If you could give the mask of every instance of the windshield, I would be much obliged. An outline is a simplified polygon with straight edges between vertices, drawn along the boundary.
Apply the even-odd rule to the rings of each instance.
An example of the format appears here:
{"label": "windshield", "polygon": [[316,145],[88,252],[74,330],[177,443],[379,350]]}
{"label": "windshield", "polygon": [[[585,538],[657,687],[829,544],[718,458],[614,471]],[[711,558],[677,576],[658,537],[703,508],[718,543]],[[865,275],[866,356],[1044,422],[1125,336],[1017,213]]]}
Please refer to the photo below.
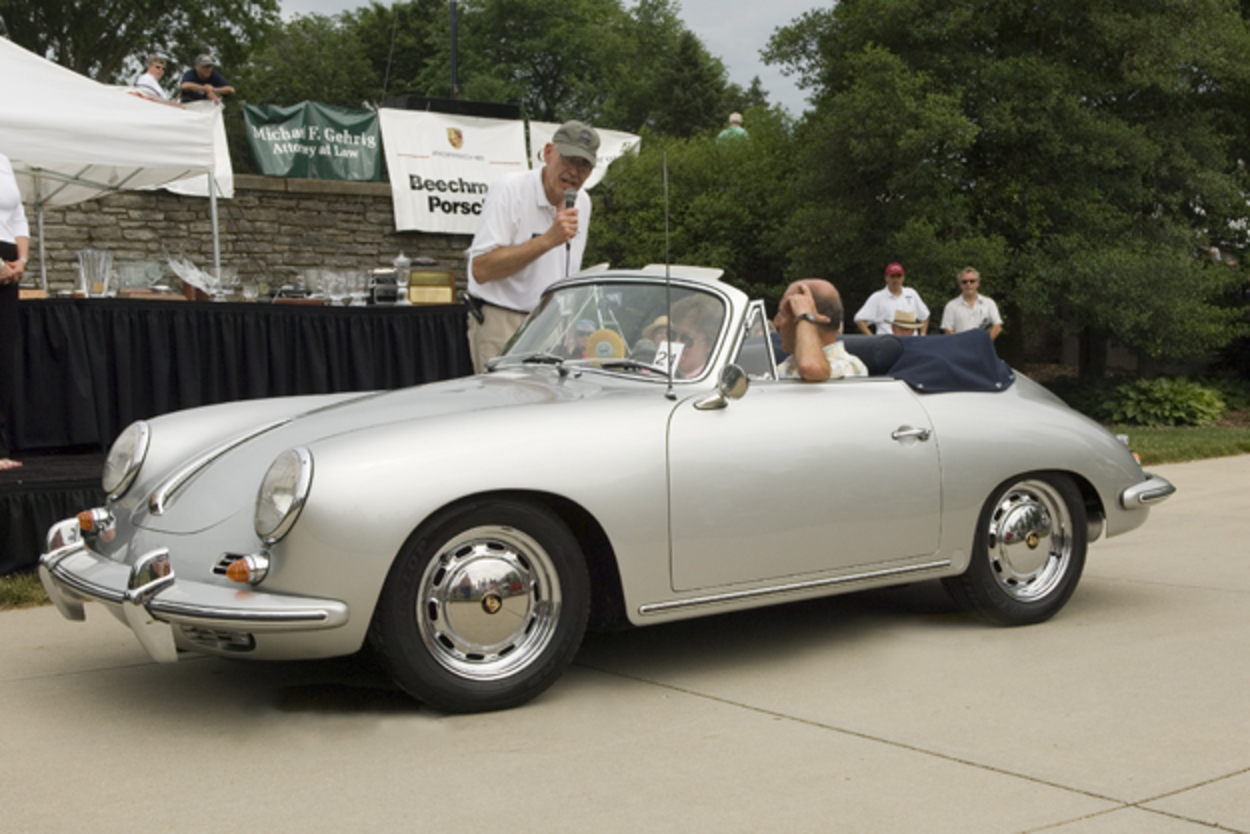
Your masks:
{"label": "windshield", "polygon": [[666,374],[670,355],[676,379],[693,379],[702,376],[715,352],[726,317],[724,300],[709,292],[676,286],[667,291],[672,309],[667,309],[665,285],[658,283],[619,283],[586,284],[563,288],[547,295],[495,364],[530,361],[570,364],[587,364],[619,371]]}

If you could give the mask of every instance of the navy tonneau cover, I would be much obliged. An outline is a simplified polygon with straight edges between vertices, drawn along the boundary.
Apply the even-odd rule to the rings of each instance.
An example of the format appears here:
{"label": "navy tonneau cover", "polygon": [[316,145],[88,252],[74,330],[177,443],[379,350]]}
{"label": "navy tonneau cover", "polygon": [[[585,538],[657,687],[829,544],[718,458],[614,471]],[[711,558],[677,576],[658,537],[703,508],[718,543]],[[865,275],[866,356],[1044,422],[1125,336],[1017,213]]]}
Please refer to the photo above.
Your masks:
{"label": "navy tonneau cover", "polygon": [[922,393],[936,393],[962,391],[998,392],[1008,389],[1015,381],[1014,372],[997,354],[987,331],[978,329],[950,335],[902,338],[903,353],[889,370],[889,375],[904,381],[916,391]]}

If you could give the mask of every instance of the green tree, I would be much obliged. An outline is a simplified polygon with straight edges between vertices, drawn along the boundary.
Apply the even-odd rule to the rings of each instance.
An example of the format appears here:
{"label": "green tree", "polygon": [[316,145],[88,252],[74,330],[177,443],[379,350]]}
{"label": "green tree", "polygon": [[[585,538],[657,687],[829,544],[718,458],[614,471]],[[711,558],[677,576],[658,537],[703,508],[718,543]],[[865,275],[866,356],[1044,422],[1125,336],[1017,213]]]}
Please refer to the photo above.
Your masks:
{"label": "green tree", "polygon": [[664,72],[660,73],[660,85],[654,92],[658,105],[652,119],[656,130],[667,135],[686,138],[722,124],[728,114],[724,109],[726,98],[725,70],[718,60],[713,60],[693,33],[686,31],[681,33],[676,53]]}
{"label": "green tree", "polygon": [[306,101],[360,109],[369,101],[379,86],[356,31],[334,18],[315,14],[297,17],[277,27],[252,54],[251,59],[230,78],[240,92],[239,99],[252,103],[287,106]]}
{"label": "green tree", "polygon": [[[467,99],[520,102],[528,118],[551,121],[575,117],[591,120],[600,110],[608,88],[607,68],[614,66],[624,16],[618,0],[571,0],[556,6],[544,0],[465,0],[458,4],[458,73],[462,97]],[[440,36],[435,57],[419,75],[419,83],[428,95],[451,96],[450,43],[446,36]],[[440,11],[439,33],[449,32],[448,10]]]}
{"label": "green tree", "polygon": [[[1012,0],[987,5],[958,0],[845,0],[831,9],[809,13],[773,37],[766,58],[780,63],[813,93],[815,109],[802,128],[800,206],[787,230],[797,265],[833,264],[860,295],[879,286],[881,265],[897,258],[908,262],[909,279],[936,301],[954,293],[952,279],[959,266],[974,262],[986,276],[986,291],[1004,303],[1010,324],[1034,322],[1080,334],[1088,345],[1110,335],[1152,357],[1195,356],[1218,347],[1232,337],[1231,313],[1216,303],[1237,274],[1201,255],[1211,247],[1245,249],[1245,179],[1236,159],[1239,96],[1250,80],[1250,33],[1237,8],[1221,0],[1197,0],[1184,4],[1130,0],[1061,0],[1046,4]],[[1095,352],[1082,370],[1098,371]]]}
{"label": "green tree", "polygon": [[[735,105],[764,103],[767,94],[756,83],[749,92],[726,83],[724,67],[681,22],[675,0],[640,0],[627,11],[620,0],[573,0],[555,7],[543,0],[463,0],[459,5],[458,75],[463,99],[520,102],[527,118],[552,121],[576,118],[636,133],[646,127],[665,133],[687,136],[721,122]],[[435,51],[417,77],[417,86],[428,95],[449,96],[451,92],[448,11],[441,9],[432,36]]]}
{"label": "green tree", "polygon": [[[596,190],[587,262],[607,261],[619,266],[639,266],[668,259],[672,262],[725,268],[725,279],[753,294],[778,297],[785,284],[787,256],[780,234],[785,219],[793,168],[789,163],[793,152],[789,120],[777,111],[758,108],[747,113],[752,125],[752,143],[715,144],[715,128],[690,138],[665,137],[644,128],[640,153],[616,161]],[[665,164],[668,172],[668,203],[665,207]],[[669,231],[666,245],[666,212]]]}
{"label": "green tree", "polygon": [[104,83],[116,83],[129,80],[129,76],[141,69],[147,52],[158,51],[168,56],[172,76],[180,65],[191,66],[197,53],[212,52],[227,72],[240,66],[256,40],[263,37],[278,20],[278,0],[200,0],[194,3],[161,0],[0,0],[0,18],[12,41],[37,54]]}
{"label": "green tree", "polygon": [[447,0],[413,0],[384,5],[375,0],[368,5],[343,14],[340,19],[345,27],[350,30],[360,45],[361,53],[372,67],[369,76],[374,86],[367,97],[378,102],[397,95],[421,92],[417,82],[421,72],[437,53],[437,44],[447,39],[447,28],[439,26],[445,18],[439,16],[448,5]]}

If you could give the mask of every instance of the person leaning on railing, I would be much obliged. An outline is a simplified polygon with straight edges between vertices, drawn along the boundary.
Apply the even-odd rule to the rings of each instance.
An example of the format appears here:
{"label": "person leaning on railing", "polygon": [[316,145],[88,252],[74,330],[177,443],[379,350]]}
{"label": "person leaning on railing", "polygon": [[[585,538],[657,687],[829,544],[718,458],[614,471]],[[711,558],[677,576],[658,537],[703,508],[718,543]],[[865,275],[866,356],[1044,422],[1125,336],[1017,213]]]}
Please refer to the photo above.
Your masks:
{"label": "person leaning on railing", "polygon": [[195,66],[184,73],[180,85],[181,93],[180,102],[185,103],[207,100],[219,103],[222,95],[234,94],[235,90],[229,83],[215,68],[216,62],[212,55],[202,54],[196,58]]}

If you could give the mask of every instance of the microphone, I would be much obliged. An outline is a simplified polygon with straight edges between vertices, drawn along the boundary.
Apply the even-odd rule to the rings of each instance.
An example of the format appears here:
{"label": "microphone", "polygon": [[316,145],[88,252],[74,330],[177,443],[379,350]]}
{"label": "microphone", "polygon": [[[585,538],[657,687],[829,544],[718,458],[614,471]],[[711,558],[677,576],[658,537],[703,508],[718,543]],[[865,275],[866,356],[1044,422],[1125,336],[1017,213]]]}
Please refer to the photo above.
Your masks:
{"label": "microphone", "polygon": [[[571,188],[567,188],[564,192],[564,205],[565,209],[570,209],[575,206],[577,195],[577,189]],[[566,240],[566,277],[568,277],[570,271],[571,255],[571,240]]]}

